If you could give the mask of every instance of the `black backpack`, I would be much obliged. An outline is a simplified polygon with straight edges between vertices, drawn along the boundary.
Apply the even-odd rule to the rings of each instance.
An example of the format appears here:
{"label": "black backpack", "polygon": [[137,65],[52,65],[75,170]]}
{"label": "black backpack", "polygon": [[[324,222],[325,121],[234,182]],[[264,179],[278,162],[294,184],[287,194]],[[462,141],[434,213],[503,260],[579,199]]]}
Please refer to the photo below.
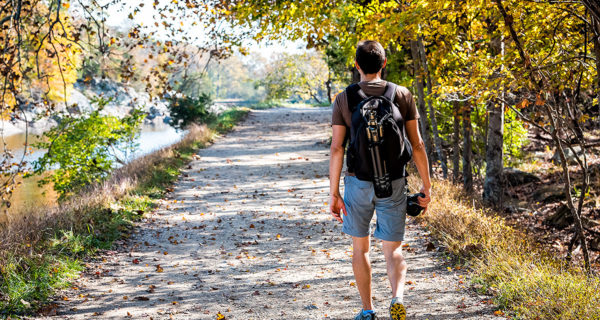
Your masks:
{"label": "black backpack", "polygon": [[362,90],[358,84],[352,84],[346,88],[348,104],[351,114],[350,142],[347,151],[347,163],[348,171],[354,173],[359,180],[373,181],[376,197],[383,198],[391,196],[393,191],[391,181],[406,176],[405,166],[412,157],[412,147],[406,136],[404,120],[398,107],[394,102],[397,85],[388,81],[385,91],[384,96],[367,96]]}

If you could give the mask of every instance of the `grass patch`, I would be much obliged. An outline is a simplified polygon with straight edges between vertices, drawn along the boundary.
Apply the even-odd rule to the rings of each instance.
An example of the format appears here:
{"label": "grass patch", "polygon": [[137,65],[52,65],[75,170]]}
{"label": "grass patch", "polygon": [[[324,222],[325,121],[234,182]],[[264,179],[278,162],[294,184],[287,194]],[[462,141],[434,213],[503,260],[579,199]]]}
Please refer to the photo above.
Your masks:
{"label": "grass patch", "polygon": [[272,100],[268,100],[266,101],[259,101],[250,105],[250,108],[256,110],[262,110],[279,107],[282,106],[283,102],[281,101]]}
{"label": "grass patch", "polygon": [[315,103],[311,105],[314,107],[331,107],[332,105],[332,103],[326,102],[323,102],[319,103]]}
{"label": "grass patch", "polygon": [[231,130],[248,112],[249,108],[234,108],[224,112],[208,125],[191,127],[188,134],[178,143],[135,160],[123,167],[116,170],[106,182],[93,186],[57,207],[44,210],[35,209],[15,215],[21,218],[0,230],[0,318],[24,316],[36,311],[51,299],[57,290],[70,287],[70,280],[77,277],[84,268],[83,259],[93,257],[100,250],[111,248],[115,240],[128,237],[136,222],[156,206],[157,200],[170,190],[180,173],[181,168],[193,159],[196,151],[209,143],[216,135]]}
{"label": "grass patch", "polygon": [[[552,256],[526,234],[507,225],[504,220],[493,212],[481,206],[458,187],[446,181],[437,180],[433,189],[432,201],[426,214],[418,218],[456,259],[456,263],[467,265],[471,272],[473,284],[481,290],[494,295],[494,302],[500,307],[498,313],[504,313],[517,319],[600,319],[600,279],[595,276],[588,276],[581,269],[569,266]],[[411,176],[411,185],[417,185],[416,179]]]}

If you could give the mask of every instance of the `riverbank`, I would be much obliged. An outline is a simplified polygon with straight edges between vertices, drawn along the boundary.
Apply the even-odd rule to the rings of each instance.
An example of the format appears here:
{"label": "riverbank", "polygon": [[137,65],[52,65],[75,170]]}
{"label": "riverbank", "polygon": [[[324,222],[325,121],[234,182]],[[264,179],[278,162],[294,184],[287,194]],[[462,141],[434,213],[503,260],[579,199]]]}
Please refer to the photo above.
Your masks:
{"label": "riverbank", "polygon": [[33,210],[12,220],[1,232],[0,241],[0,317],[11,315],[23,315],[39,309],[57,289],[69,286],[69,279],[76,277],[83,268],[85,259],[111,247],[114,241],[130,234],[134,222],[144,218],[144,213],[151,211],[177,178],[182,167],[196,156],[194,152],[210,143],[217,134],[227,132],[249,112],[248,108],[235,108],[221,113],[214,122],[206,125],[191,127],[187,135],[177,143],[137,159],[116,170],[106,182],[91,188],[77,197],[55,208]]}

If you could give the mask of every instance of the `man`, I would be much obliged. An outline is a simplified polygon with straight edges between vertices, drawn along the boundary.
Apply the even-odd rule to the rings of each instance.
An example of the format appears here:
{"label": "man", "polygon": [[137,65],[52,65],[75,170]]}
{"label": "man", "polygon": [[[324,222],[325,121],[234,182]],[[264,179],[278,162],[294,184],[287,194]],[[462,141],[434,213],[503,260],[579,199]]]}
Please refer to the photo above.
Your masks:
{"label": "man", "polygon": [[[344,198],[340,195],[339,182],[343,164],[345,137],[351,126],[351,114],[348,97],[345,91],[337,95],[333,105],[332,124],[333,131],[329,172],[330,176],[330,212],[343,226],[343,232],[353,237],[353,255],[352,262],[354,274],[362,303],[362,309],[354,320],[375,319],[372,303],[371,282],[371,267],[369,258],[370,242],[370,222],[375,210],[377,214],[377,223],[374,236],[382,241],[388,276],[392,290],[392,297],[389,310],[391,319],[405,319],[406,313],[403,300],[403,292],[407,265],[402,255],[401,244],[404,238],[406,211],[405,177],[392,181],[393,193],[390,198],[379,198],[375,196],[372,182],[358,179],[352,172],[345,172],[344,183],[345,187]],[[428,168],[428,161],[423,142],[418,129],[418,113],[411,92],[404,87],[397,86],[394,102],[405,121],[406,134],[413,149],[413,158],[423,183],[421,191],[426,197],[419,197],[419,206],[426,208],[430,200],[431,185]],[[355,65],[360,74],[359,88],[368,96],[382,96],[385,90],[387,82],[381,79],[381,73],[387,62],[384,48],[376,41],[364,41],[359,43],[356,52]]]}

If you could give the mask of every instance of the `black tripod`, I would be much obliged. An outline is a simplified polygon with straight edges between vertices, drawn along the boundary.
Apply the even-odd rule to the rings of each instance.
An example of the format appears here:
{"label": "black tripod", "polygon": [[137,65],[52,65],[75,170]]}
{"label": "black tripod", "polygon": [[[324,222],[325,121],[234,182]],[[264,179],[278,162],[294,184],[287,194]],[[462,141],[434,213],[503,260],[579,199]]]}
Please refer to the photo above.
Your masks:
{"label": "black tripod", "polygon": [[382,124],[387,118],[385,117],[379,121],[377,119],[377,105],[372,105],[367,107],[363,115],[368,117],[366,131],[367,129],[367,137],[369,141],[369,148],[372,160],[374,177],[373,181],[374,185],[375,195],[380,198],[385,198],[391,196],[393,192],[392,186],[386,164],[385,159],[382,158],[379,148],[383,141],[383,128]]}

